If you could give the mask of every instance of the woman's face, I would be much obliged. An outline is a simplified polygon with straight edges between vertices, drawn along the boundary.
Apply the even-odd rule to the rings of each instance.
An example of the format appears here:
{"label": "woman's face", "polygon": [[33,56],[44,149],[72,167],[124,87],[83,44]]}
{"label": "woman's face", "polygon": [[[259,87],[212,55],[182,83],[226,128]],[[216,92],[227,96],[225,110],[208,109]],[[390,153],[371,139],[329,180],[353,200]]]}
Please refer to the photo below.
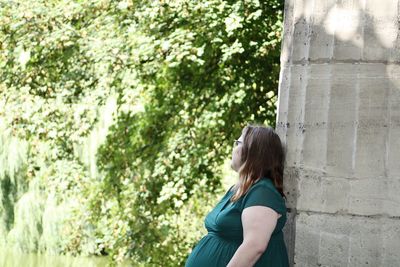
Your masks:
{"label": "woman's face", "polygon": [[238,172],[239,169],[241,165],[241,150],[243,143],[244,138],[244,134],[242,132],[242,135],[235,142],[232,153],[231,167],[234,171]]}

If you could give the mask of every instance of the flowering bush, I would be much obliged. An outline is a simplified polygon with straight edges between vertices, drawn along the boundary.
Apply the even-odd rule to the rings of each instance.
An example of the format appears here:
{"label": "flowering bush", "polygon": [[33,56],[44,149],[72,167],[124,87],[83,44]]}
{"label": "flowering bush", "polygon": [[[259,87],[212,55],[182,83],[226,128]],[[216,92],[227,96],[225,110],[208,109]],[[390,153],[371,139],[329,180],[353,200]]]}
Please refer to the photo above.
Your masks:
{"label": "flowering bush", "polygon": [[194,1],[180,0],[161,1],[131,0],[119,1],[103,0],[73,1],[15,0],[0,2],[0,96],[0,126],[7,131],[7,138],[16,137],[29,143],[26,160],[21,163],[19,179],[27,183],[39,180],[44,199],[52,192],[57,195],[57,203],[71,202],[69,213],[59,231],[64,241],[56,243],[61,252],[108,255],[115,261],[121,261],[127,257],[144,266],[181,266],[194,243],[202,234],[203,217],[221,192],[221,166],[230,153],[232,141],[238,136],[245,123],[254,121],[274,125],[278,77],[283,4],[277,0],[260,1],[256,0],[231,1],[215,0]]}

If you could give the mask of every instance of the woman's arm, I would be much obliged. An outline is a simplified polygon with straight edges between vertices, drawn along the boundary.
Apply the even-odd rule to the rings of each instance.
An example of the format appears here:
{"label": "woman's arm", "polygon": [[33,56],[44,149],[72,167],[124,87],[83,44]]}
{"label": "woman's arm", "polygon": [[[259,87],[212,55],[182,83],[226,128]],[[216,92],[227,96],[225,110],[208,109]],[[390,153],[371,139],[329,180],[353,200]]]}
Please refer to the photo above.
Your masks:
{"label": "woman's arm", "polygon": [[227,267],[249,267],[254,265],[267,247],[271,235],[276,226],[279,215],[277,212],[270,208],[263,206],[250,206],[252,207],[245,208],[242,213],[243,237],[244,237],[243,242],[239,247],[230,261]]}

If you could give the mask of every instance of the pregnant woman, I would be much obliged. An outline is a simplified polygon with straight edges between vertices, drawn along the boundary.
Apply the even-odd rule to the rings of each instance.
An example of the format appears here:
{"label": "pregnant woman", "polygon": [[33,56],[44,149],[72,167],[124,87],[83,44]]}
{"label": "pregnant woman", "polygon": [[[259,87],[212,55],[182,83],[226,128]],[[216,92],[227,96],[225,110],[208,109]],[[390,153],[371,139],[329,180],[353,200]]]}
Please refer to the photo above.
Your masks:
{"label": "pregnant woman", "polygon": [[237,183],[230,188],[211,212],[205,217],[205,226],[209,233],[199,241],[186,261],[186,267],[246,267],[250,266],[263,267],[289,267],[287,252],[283,237],[282,229],[286,221],[286,208],[282,186],[283,182],[284,156],[283,148],[279,137],[272,128],[260,126],[247,126],[243,130],[239,139],[235,141],[235,146],[232,153],[231,167],[239,174]]}

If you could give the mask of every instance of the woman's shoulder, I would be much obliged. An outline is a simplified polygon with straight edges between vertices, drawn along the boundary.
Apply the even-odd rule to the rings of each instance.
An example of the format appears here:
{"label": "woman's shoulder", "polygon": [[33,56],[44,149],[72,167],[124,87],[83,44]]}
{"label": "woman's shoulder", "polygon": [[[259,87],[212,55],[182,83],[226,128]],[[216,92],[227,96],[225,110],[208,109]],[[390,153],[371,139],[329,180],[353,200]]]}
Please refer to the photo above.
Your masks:
{"label": "woman's shoulder", "polygon": [[276,188],[273,181],[269,178],[265,177],[263,177],[261,178],[253,184],[251,188],[255,188],[260,187],[267,188],[271,190],[280,195],[280,194]]}
{"label": "woman's shoulder", "polygon": [[270,196],[268,197],[273,198],[280,202],[285,203],[285,200],[275,186],[273,181],[269,178],[265,177],[261,178],[255,183],[251,186],[247,194],[250,195],[264,194]]}
{"label": "woman's shoulder", "polygon": [[[259,179],[253,184],[252,184],[248,190],[242,198],[248,197],[250,195],[261,191],[270,194],[272,194],[279,198],[283,198],[279,192],[276,188],[273,182],[270,178],[264,177]],[[226,195],[230,194],[235,192],[235,188],[236,184],[234,184],[227,190]]]}
{"label": "woman's shoulder", "polygon": [[243,200],[243,209],[250,206],[254,206],[258,205],[265,206],[269,207],[275,210],[281,214],[285,213],[286,209],[285,202],[283,198],[274,185],[272,180],[266,178],[262,178],[251,186],[251,187],[244,197]]}

